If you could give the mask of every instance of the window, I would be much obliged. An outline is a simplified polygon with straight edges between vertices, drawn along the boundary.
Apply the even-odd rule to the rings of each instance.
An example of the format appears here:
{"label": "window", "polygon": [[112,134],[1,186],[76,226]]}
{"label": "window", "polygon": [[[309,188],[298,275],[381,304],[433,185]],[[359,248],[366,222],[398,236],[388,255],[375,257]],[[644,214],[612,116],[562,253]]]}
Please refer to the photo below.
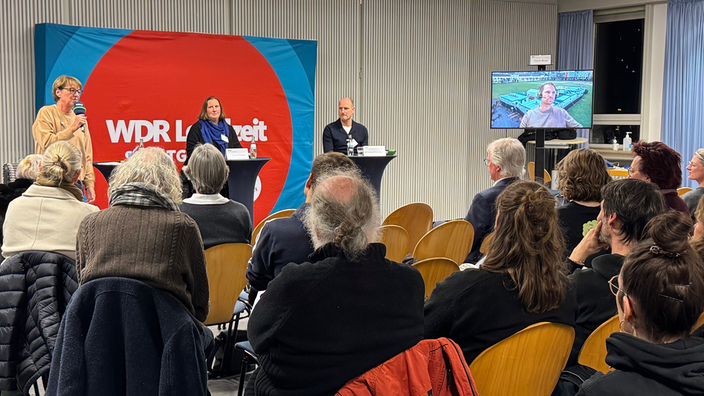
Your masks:
{"label": "window", "polygon": [[620,10],[594,11],[595,33],[594,56],[594,126],[590,135],[590,145],[611,145],[615,137],[620,144],[627,131],[632,132],[631,137],[634,142],[640,139],[641,108],[642,94],[644,34],[645,17],[642,6]]}

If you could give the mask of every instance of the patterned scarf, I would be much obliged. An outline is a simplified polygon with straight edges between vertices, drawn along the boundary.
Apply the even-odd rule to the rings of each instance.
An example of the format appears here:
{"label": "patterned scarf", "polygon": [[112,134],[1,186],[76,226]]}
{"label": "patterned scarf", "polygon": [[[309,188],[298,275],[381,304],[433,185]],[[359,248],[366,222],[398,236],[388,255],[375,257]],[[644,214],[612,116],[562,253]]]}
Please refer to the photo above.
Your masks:
{"label": "patterned scarf", "polygon": [[127,183],[114,189],[110,194],[109,203],[110,206],[121,205],[127,205],[149,207],[157,207],[174,211],[179,211],[178,207],[171,198],[158,191],[153,185],[149,185],[142,182]]}

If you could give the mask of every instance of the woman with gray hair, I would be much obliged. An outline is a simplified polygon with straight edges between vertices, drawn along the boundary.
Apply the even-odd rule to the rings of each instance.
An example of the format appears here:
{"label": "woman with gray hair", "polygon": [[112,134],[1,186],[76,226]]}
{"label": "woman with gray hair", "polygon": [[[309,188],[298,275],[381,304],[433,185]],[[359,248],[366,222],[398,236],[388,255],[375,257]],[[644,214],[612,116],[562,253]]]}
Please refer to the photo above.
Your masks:
{"label": "woman with gray hair", "polygon": [[56,252],[75,259],[76,251],[76,234],[83,218],[89,214],[98,211],[97,207],[83,202],[83,194],[75,184],[81,172],[81,152],[68,141],[59,141],[49,146],[44,153],[40,170],[35,183],[27,188],[24,193],[9,204],[3,226],[3,235],[2,256],[7,257],[23,251],[36,250]]}
{"label": "woman with gray hair", "polygon": [[224,197],[219,193],[227,180],[229,169],[220,151],[213,145],[205,144],[196,146],[191,156],[189,164],[183,167],[183,171],[195,188],[196,193],[188,198],[184,199],[180,207],[181,211],[189,215],[198,224],[205,249],[218,245],[228,243],[251,243],[252,225],[248,209],[242,204]]}
{"label": "woman with gray hair", "polygon": [[248,384],[248,395],[253,390],[259,395],[287,394],[326,395],[334,394],[348,381],[413,346],[423,339],[423,316],[424,284],[419,272],[413,267],[385,260],[385,245],[374,242],[379,220],[376,194],[368,182],[355,175],[334,174],[319,182],[313,193],[305,221],[316,249],[306,264],[285,266],[279,275],[270,282],[266,291],[252,313],[248,326],[248,336],[261,364]]}
{"label": "woman with gray hair", "polygon": [[687,193],[682,196],[682,198],[687,204],[692,215],[696,212],[699,200],[704,194],[704,149],[698,149],[686,168],[689,172],[688,179],[696,181],[699,185],[699,187],[693,191]]}
{"label": "woman with gray hair", "polygon": [[86,217],[81,224],[77,238],[77,268],[79,285],[97,278],[110,277],[125,277],[135,279],[172,293],[197,320],[204,321],[209,313],[209,289],[203,247],[197,225],[193,219],[178,210],[177,204],[181,202],[181,182],[173,162],[162,148],[149,147],[139,150],[113,172],[108,190],[110,207]]}

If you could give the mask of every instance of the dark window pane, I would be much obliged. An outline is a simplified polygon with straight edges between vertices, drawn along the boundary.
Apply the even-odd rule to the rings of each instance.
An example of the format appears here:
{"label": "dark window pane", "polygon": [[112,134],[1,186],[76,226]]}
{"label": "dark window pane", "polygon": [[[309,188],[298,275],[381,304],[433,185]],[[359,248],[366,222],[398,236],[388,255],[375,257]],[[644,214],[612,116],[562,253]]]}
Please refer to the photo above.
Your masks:
{"label": "dark window pane", "polygon": [[591,132],[589,143],[598,144],[612,144],[615,136],[619,144],[623,144],[623,139],[626,135],[626,132],[631,132],[630,135],[633,143],[637,142],[640,138],[640,125],[594,125]]}
{"label": "dark window pane", "polygon": [[643,37],[644,19],[629,20],[596,24],[595,60],[594,107],[594,114],[640,114],[642,66],[643,62]]}

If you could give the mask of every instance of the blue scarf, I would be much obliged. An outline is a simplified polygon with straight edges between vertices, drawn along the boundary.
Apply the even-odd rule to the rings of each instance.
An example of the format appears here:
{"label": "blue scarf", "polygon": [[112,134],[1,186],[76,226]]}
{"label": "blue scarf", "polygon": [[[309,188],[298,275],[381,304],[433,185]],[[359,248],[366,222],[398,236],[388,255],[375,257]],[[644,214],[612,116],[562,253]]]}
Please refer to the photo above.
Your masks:
{"label": "blue scarf", "polygon": [[210,120],[199,120],[201,127],[201,133],[205,143],[211,144],[220,149],[224,157],[226,154],[226,149],[228,146],[228,142],[223,141],[220,136],[224,135],[229,138],[229,128],[227,123],[223,120],[218,123],[218,125],[213,124]]}

